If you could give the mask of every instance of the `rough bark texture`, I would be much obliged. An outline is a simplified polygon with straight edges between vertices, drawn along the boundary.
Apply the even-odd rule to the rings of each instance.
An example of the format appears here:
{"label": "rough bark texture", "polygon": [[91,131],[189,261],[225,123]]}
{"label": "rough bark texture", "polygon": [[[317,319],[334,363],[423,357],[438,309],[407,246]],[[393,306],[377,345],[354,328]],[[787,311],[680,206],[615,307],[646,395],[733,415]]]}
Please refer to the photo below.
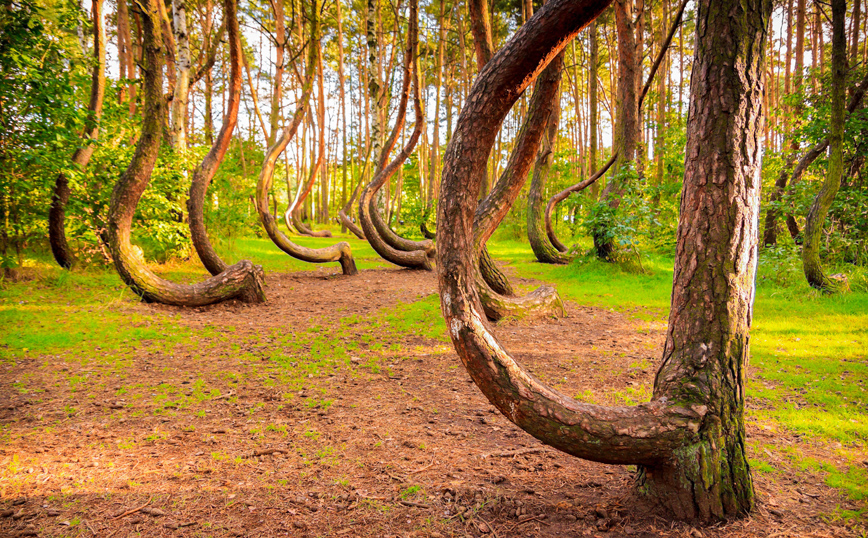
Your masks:
{"label": "rough bark texture", "polygon": [[802,252],[803,271],[808,282],[812,287],[828,292],[833,292],[846,287],[846,281],[839,277],[835,279],[831,278],[824,273],[820,258],[820,242],[826,217],[842,181],[843,171],[844,97],[847,67],[845,24],[846,0],[832,0],[832,51],[831,112],[829,142],[830,153],[827,176],[813,202],[806,219]]}
{"label": "rough bark texture", "polygon": [[[240,61],[242,51],[241,47],[236,0],[224,0],[224,22],[227,27],[230,52],[230,66],[229,97],[226,116],[220,131],[211,149],[193,174],[187,202],[191,239],[199,257],[206,269],[215,276],[226,270],[228,266],[215,251],[208,237],[204,219],[204,207],[207,190],[228,149],[237,121],[242,83]],[[255,302],[262,293],[259,289],[252,287],[245,290],[243,300],[247,302]],[[260,266],[252,268],[257,275],[263,274]]]}
{"label": "rough bark texture", "polygon": [[[82,136],[82,146],[75,151],[71,159],[72,163],[84,171],[96,147],[92,142],[97,138],[99,131],[99,123],[102,113],[105,88],[105,69],[106,65],[105,34],[102,13],[102,0],[93,0],[92,9],[94,43],[93,52],[96,63],[93,69],[88,114]],[[48,224],[49,232],[49,242],[56,261],[63,268],[70,269],[76,261],[74,255],[68,244],[65,233],[65,210],[70,194],[69,180],[62,171],[57,177],[50,207]]]}
{"label": "rough bark texture", "polygon": [[311,6],[310,18],[312,26],[307,66],[299,104],[290,123],[286,125],[274,145],[267,150],[257,183],[256,198],[256,205],[262,224],[272,241],[283,251],[293,257],[311,263],[339,262],[345,275],[355,275],[357,271],[349,243],[341,242],[331,246],[318,249],[312,249],[295,244],[279,230],[275,217],[269,212],[268,201],[268,193],[272,184],[274,169],[276,162],[296,133],[308,110],[316,71],[316,57],[320,37],[316,1]]}
{"label": "rough bark texture", "polygon": [[[483,250],[486,242],[505,216],[519,195],[553,117],[556,113],[563,62],[556,59],[543,71],[536,81],[527,114],[506,167],[495,185],[478,206],[474,224],[474,233],[476,240],[476,251],[480,257],[480,296],[489,319],[497,320],[507,316],[526,317],[533,316],[564,315],[563,305],[554,288],[544,286],[525,297],[515,297],[508,280],[504,275],[502,279],[497,278],[500,273]],[[502,293],[498,286],[504,286],[510,293]]]}
{"label": "rough bark texture", "polygon": [[[416,250],[410,251],[400,250],[389,244],[379,232],[373,218],[377,211],[375,204],[375,196],[410,155],[422,133],[425,121],[421,105],[421,91],[417,67],[414,61],[418,28],[417,0],[411,0],[408,34],[404,60],[404,78],[398,112],[395,126],[389,138],[383,146],[379,160],[381,164],[373,178],[361,193],[359,201],[359,219],[365,235],[374,250],[384,259],[403,267],[432,270],[431,260],[433,244],[430,250]],[[392,162],[382,167],[404,124],[410,90],[411,81],[413,82],[414,98],[415,127],[406,144]],[[383,227],[388,228],[383,222]]]}
{"label": "rough bark texture", "polygon": [[[530,245],[538,261],[551,264],[568,264],[572,257],[564,254],[549,241],[546,231],[543,202],[546,180],[550,170],[553,157],[553,151],[558,131],[560,115],[559,98],[556,98],[555,105],[548,123],[547,131],[537,155],[527,201],[527,232]],[[562,72],[564,63],[563,53],[554,59],[547,69],[556,69]]]}
{"label": "rough bark texture", "polygon": [[[108,218],[108,242],[116,268],[122,280],[145,301],[184,306],[199,306],[236,298],[263,301],[261,269],[257,270],[249,261],[242,261],[216,276],[195,285],[180,285],[162,279],[149,270],[133,253],[130,241],[131,224],[137,203],[148,184],[158,154],[166,108],[161,93],[163,82],[162,72],[163,44],[161,37],[159,0],[149,0],[145,5],[137,4],[137,9],[145,9],[142,14],[144,41],[144,80],[143,84],[144,102],[142,131],[132,161],[117,183],[112,194]],[[250,294],[249,289],[257,290]]]}
{"label": "rough bark texture", "polygon": [[656,382],[654,401],[633,407],[610,408],[580,403],[545,386],[521,367],[500,345],[484,319],[474,276],[476,271],[474,226],[480,175],[500,123],[523,90],[580,29],[607,7],[605,1],[550,0],[495,56],[477,80],[445,154],[442,189],[438,209],[438,273],[443,314],[457,353],[471,376],[492,403],[512,421],[547,444],[576,456],[607,463],[644,465],[643,489],[679,517],[712,520],[745,514],[753,507],[753,492],[744,452],[742,372],[746,360],[756,258],[763,55],[772,2],[764,0],[744,6],[736,0],[702,0],[697,19],[697,49],[692,86],[693,101],[688,132],[688,163],[682,206],[672,314],[665,358]]}
{"label": "rough bark texture", "polygon": [[736,0],[704,0],[699,3],[697,19],[697,46],[692,74],[685,175],[680,212],[671,312],[663,360],[655,381],[654,398],[708,410],[695,442],[677,448],[669,464],[645,469],[643,487],[657,497],[665,497],[667,506],[680,518],[716,519],[744,515],[754,507],[754,491],[745,452],[744,405],[744,371],[748,359],[757,254],[761,143],[763,116],[762,103],[765,44],[772,6],[770,0],[744,4]]}

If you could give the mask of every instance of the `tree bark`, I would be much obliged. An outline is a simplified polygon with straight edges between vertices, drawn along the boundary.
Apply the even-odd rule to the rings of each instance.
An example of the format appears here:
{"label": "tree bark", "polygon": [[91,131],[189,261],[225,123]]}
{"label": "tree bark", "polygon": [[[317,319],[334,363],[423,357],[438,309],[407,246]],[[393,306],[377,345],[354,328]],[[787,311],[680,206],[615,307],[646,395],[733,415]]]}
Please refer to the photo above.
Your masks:
{"label": "tree bark", "polygon": [[[241,94],[242,78],[240,62],[242,54],[236,0],[224,0],[224,20],[227,27],[229,45],[230,67],[228,108],[223,124],[211,149],[193,174],[187,202],[191,239],[199,257],[206,269],[215,277],[230,267],[221,259],[212,246],[208,237],[204,219],[204,207],[207,190],[213,177],[224,158],[232,139],[232,135],[237,122]],[[262,291],[256,287],[245,288],[243,300],[247,302],[256,302]],[[260,276],[263,272],[260,266],[254,266],[253,271]]]}
{"label": "tree bark", "polygon": [[[380,188],[385,184],[410,155],[422,133],[425,121],[421,103],[421,91],[415,54],[418,40],[418,0],[411,0],[408,34],[404,60],[404,78],[395,127],[387,140],[383,145],[380,153],[378,170],[371,181],[361,193],[359,201],[359,219],[366,238],[377,253],[386,260],[403,267],[432,270],[431,259],[433,252],[424,250],[405,251],[397,249],[390,245],[379,232],[374,220],[377,211],[375,197]],[[415,122],[414,130],[405,145],[394,160],[383,166],[403,126],[409,97],[411,79],[413,83]]]}
{"label": "tree bark", "polygon": [[[640,67],[636,54],[635,37],[635,27],[631,0],[615,0],[614,7],[618,40],[618,63],[617,116],[614,132],[615,146],[617,146],[618,157],[615,162],[615,174],[608,182],[601,195],[601,203],[606,203],[611,209],[617,209],[626,186],[623,176],[626,172],[625,168],[631,165],[635,160],[640,130],[638,90]],[[598,257],[607,260],[611,258],[615,248],[615,239],[612,235],[610,223],[601,222],[593,234],[594,246]]]}
{"label": "tree bark", "polygon": [[[105,70],[106,66],[105,35],[102,13],[102,0],[93,0],[92,5],[93,32],[94,40],[93,52],[95,61],[93,69],[88,113],[82,135],[82,147],[77,148],[71,159],[72,164],[84,171],[96,147],[94,143],[99,133],[99,124],[102,112],[105,89]],[[56,261],[62,268],[71,269],[75,262],[75,256],[67,241],[65,231],[65,209],[70,197],[69,179],[62,171],[56,179],[48,220],[49,242]]]}
{"label": "tree bark", "polygon": [[312,160],[312,164],[308,180],[304,187],[300,186],[296,198],[289,206],[285,214],[285,220],[288,229],[295,228],[299,234],[314,237],[332,237],[331,231],[327,230],[313,231],[302,219],[299,214],[301,205],[310,195],[317,178],[318,174],[326,174],[323,170],[326,150],[325,104],[321,58],[321,50],[317,48],[316,62],[318,95],[317,106],[317,120],[319,127],[318,145],[316,158]]}
{"label": "tree bark", "polygon": [[268,201],[268,193],[272,184],[275,163],[295,135],[301,125],[308,110],[316,72],[316,59],[320,43],[318,12],[318,2],[311,2],[309,18],[311,27],[307,66],[301,93],[296,110],[290,123],[285,125],[278,140],[267,150],[257,183],[256,204],[260,219],[270,239],[283,251],[293,257],[311,263],[339,262],[344,275],[355,275],[357,271],[349,243],[343,241],[325,248],[313,249],[295,244],[279,230],[275,217],[269,212]]}
{"label": "tree bark", "polygon": [[[547,203],[544,216],[547,236],[552,245],[560,252],[567,252],[567,248],[556,236],[552,223],[552,215],[556,207],[571,194],[575,192],[580,192],[586,188],[595,184],[614,164],[619,159],[619,149],[613,145],[613,154],[603,167],[589,178],[567,188],[553,196]],[[676,30],[680,28],[683,15],[688,0],[683,0],[665,40],[655,59],[639,97],[637,106],[641,108],[643,102],[670,46]]]}
{"label": "tree bark", "polygon": [[[572,257],[564,254],[550,242],[545,231],[545,212],[543,206],[543,197],[545,190],[545,183],[551,167],[555,143],[558,133],[560,108],[559,97],[557,97],[549,120],[546,133],[537,155],[527,201],[527,228],[529,243],[538,261],[551,264],[568,264]],[[554,59],[547,69],[555,69],[563,71],[563,53]]]}
{"label": "tree bark", "polygon": [[[157,157],[165,115],[165,106],[162,95],[162,65],[163,43],[161,36],[159,0],[149,0],[144,4],[137,4],[137,10],[141,10],[144,39],[144,103],[142,131],[131,164],[121,176],[112,193],[108,218],[108,241],[114,263],[122,280],[145,301],[184,306],[201,306],[235,298],[255,297],[256,302],[264,300],[262,289],[262,273],[248,261],[240,262],[218,275],[196,285],[180,285],[162,279],[149,270],[134,254],[130,242],[131,225],[138,201],[149,182]],[[250,294],[249,289],[259,291]]]}
{"label": "tree bark", "polygon": [[688,137],[688,152],[669,333],[653,401],[636,406],[611,408],[580,403],[547,387],[522,368],[501,346],[485,321],[475,281],[476,203],[487,154],[496,137],[498,126],[524,89],[579,30],[606,7],[606,1],[550,0],[496,55],[474,85],[446,153],[438,216],[438,273],[442,310],[455,348],[472,379],[499,410],[528,433],[564,452],[598,462],[643,465],[641,490],[663,505],[677,518],[713,521],[743,515],[753,509],[753,490],[744,450],[743,377],[754,289],[759,191],[762,77],[767,27],[771,14],[770,0],[744,4],[739,0],[701,0],[697,20],[697,46]]}
{"label": "tree bark", "polygon": [[170,130],[171,136],[171,145],[178,151],[185,152],[187,144],[186,121],[190,82],[191,59],[189,43],[189,36],[187,31],[186,8],[184,0],[173,0],[172,5],[173,11],[175,43],[177,47],[176,74],[172,104],[172,109]]}
{"label": "tree bark", "polygon": [[832,0],[832,11],[831,112],[829,142],[830,153],[827,176],[813,202],[806,219],[802,252],[803,271],[808,282],[812,287],[827,292],[841,291],[847,289],[847,282],[841,275],[836,278],[827,276],[823,271],[820,256],[820,242],[826,217],[842,181],[843,170],[844,100],[846,77],[848,68],[846,35],[845,30],[846,0]]}

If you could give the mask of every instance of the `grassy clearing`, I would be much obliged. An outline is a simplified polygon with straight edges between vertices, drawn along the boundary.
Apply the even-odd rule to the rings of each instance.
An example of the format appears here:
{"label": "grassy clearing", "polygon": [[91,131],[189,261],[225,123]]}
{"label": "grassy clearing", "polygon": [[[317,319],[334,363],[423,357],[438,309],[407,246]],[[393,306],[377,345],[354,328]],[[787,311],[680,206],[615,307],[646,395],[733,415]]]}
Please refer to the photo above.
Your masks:
{"label": "grassy clearing", "polygon": [[[853,499],[868,499],[868,471],[864,463],[868,436],[868,293],[860,292],[829,296],[817,292],[797,278],[780,279],[780,265],[760,262],[751,341],[751,364],[756,370],[756,376],[748,381],[748,396],[756,401],[760,409],[749,413],[748,420],[763,427],[785,428],[829,448],[829,459],[821,460],[807,456],[796,450],[786,452],[786,460],[803,471],[825,474],[828,485],[842,489]],[[581,303],[628,312],[640,319],[665,321],[668,313],[673,271],[673,258],[652,253],[643,258],[641,266],[603,263],[589,257],[580,257],[567,266],[550,266],[537,263],[528,247],[519,242],[492,242],[489,247],[496,259],[509,259],[520,275],[554,283],[563,297]],[[760,452],[754,466],[761,472],[770,471],[773,466]]]}
{"label": "grassy clearing", "polygon": [[[818,294],[797,279],[781,280],[779,266],[761,260],[752,337],[752,364],[756,375],[749,380],[748,395],[755,404],[747,419],[762,429],[785,428],[828,450],[826,459],[797,450],[755,445],[754,467],[758,473],[776,473],[782,458],[790,468],[823,475],[829,485],[843,489],[852,499],[868,499],[868,472],[864,464],[868,432],[868,292],[829,296]],[[60,271],[45,254],[27,259],[33,279],[0,287],[0,360],[10,362],[52,353],[80,363],[111,363],[117,373],[126,369],[136,349],[144,347],[152,351],[198,353],[190,344],[194,336],[200,352],[219,341],[229,341],[244,360],[261,361],[254,338],[247,342],[237,338],[230,327],[198,330],[194,335],[169,315],[143,315],[130,308],[136,299],[111,270]],[[412,358],[419,353],[450,352],[436,294],[362,318],[349,316],[336,325],[320,324],[295,333],[267,335],[274,352],[267,358],[273,370],[263,366],[255,379],[239,379],[236,373],[225,372],[228,381],[284,385],[287,399],[310,384],[310,379],[354,364],[353,375],[385,373],[396,356]],[[642,320],[666,321],[672,277],[672,257],[653,254],[630,266],[603,263],[584,256],[564,267],[538,264],[526,244],[493,240],[489,246],[494,258],[508,261],[520,275],[554,283],[565,298],[584,304],[620,310]],[[172,386],[135,387],[122,385],[117,396],[130,398],[147,392],[154,413],[174,413],[220,394],[204,380],[197,380],[188,395]],[[267,272],[312,270],[314,266],[291,259],[265,239],[247,237],[221,249],[227,260],[249,258],[264,266]],[[156,267],[163,276],[189,281],[201,278],[205,273],[192,261]],[[360,268],[387,267],[365,243],[342,235],[351,243]],[[69,374],[57,381],[71,391],[87,391],[88,384],[99,380]],[[417,349],[403,349],[391,343],[410,333],[429,343]],[[327,407],[331,403],[314,390],[304,400],[309,407]],[[622,395],[627,404],[647,399],[647,386]],[[307,247],[333,244],[336,238],[295,238]],[[20,394],[36,391],[25,375],[11,383]]]}

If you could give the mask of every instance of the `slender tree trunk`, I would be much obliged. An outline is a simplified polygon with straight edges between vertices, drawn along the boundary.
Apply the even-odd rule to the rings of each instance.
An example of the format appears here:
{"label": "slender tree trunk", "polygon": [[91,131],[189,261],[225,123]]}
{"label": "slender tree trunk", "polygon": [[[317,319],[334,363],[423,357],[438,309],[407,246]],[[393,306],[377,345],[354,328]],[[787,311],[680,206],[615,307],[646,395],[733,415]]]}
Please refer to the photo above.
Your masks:
{"label": "slender tree trunk", "polygon": [[285,48],[287,41],[285,22],[285,11],[284,0],[272,0],[271,4],[274,16],[275,26],[275,70],[273,78],[273,87],[271,103],[270,124],[266,146],[270,147],[274,145],[278,132],[281,119],[280,108],[283,89],[283,81]]}
{"label": "slender tree trunk", "polygon": [[269,213],[267,198],[273,179],[274,168],[277,160],[284,151],[301,126],[309,108],[312,94],[320,45],[320,35],[318,14],[319,10],[319,2],[315,1],[309,3],[310,11],[307,17],[311,24],[306,70],[297,107],[291,121],[286,125],[273,145],[268,148],[258,179],[256,191],[256,205],[262,224],[271,240],[283,251],[293,257],[311,263],[320,263],[339,262],[344,275],[355,275],[357,270],[350,246],[346,241],[325,248],[313,249],[295,244],[279,230],[276,218]]}
{"label": "slender tree trunk", "polygon": [[[102,12],[102,0],[92,0],[92,13],[94,42],[93,51],[95,62],[93,69],[88,113],[82,135],[82,146],[75,151],[71,159],[72,163],[83,171],[96,148],[95,143],[99,133],[99,123],[101,119],[105,89],[105,70],[106,66],[105,35]],[[70,195],[69,179],[61,172],[56,179],[49,215],[49,242],[56,261],[63,268],[70,269],[75,262],[75,257],[67,241],[65,231],[65,211]]]}
{"label": "slender tree trunk", "polygon": [[[339,95],[340,116],[342,121],[342,174],[341,207],[347,206],[348,172],[348,165],[347,154],[348,150],[347,141],[347,122],[344,85],[345,85],[344,64],[343,35],[343,30],[341,12],[341,0],[336,0],[336,11],[338,55]],[[343,220],[339,218],[341,222],[341,233],[346,232],[347,227]]]}
{"label": "slender tree trunk", "polygon": [[802,257],[804,272],[808,282],[812,287],[828,292],[838,291],[847,288],[847,279],[830,277],[824,273],[820,258],[820,243],[826,217],[842,181],[843,170],[844,99],[846,76],[848,66],[845,28],[846,0],[832,0],[832,62],[831,113],[829,143],[830,152],[827,176],[813,202],[806,219]]}
{"label": "slender tree trunk", "polygon": [[175,43],[177,47],[177,56],[175,64],[176,70],[170,129],[172,146],[178,151],[185,152],[187,145],[187,136],[186,129],[187,109],[190,86],[190,76],[191,62],[185,0],[173,0],[172,4],[173,10]]}
{"label": "slender tree trunk", "polygon": [[[588,27],[590,44],[589,73],[589,161],[589,172],[592,176],[597,170],[598,132],[598,104],[597,100],[598,86],[598,67],[599,65],[598,54],[597,23],[595,19]],[[595,200],[598,195],[598,188],[596,188],[592,195]]]}
{"label": "slender tree trunk", "polygon": [[[616,27],[618,35],[618,76],[617,105],[618,116],[615,126],[615,145],[612,152],[618,151],[618,157],[615,163],[615,174],[608,182],[601,196],[601,201],[607,204],[611,210],[617,210],[626,185],[624,175],[635,160],[640,128],[638,99],[640,68],[636,53],[634,16],[630,0],[615,0]],[[615,238],[611,229],[612,224],[602,218],[593,233],[594,245],[598,258],[609,260],[615,249]]]}

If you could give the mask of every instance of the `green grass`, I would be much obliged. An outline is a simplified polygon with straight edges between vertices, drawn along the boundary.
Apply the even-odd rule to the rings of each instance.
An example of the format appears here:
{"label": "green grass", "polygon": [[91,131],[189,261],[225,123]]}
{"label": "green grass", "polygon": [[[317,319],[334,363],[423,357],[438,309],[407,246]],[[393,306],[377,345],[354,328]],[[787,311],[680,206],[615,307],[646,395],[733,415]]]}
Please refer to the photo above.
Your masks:
{"label": "green grass", "polygon": [[[841,489],[852,499],[865,499],[868,474],[863,463],[868,435],[868,294],[860,291],[836,295],[821,294],[807,286],[803,279],[780,279],[776,273],[782,269],[774,263],[764,263],[761,255],[751,339],[751,362],[756,375],[748,380],[747,395],[757,401],[762,409],[748,413],[748,420],[758,423],[772,423],[805,436],[822,445],[842,447],[836,452],[849,462],[839,466],[826,462],[808,465],[805,469],[822,474],[829,485]],[[616,309],[641,319],[665,321],[668,316],[674,261],[671,256],[652,254],[643,257],[642,266],[604,263],[589,257],[579,257],[567,266],[551,266],[538,263],[527,245],[511,241],[495,241],[488,244],[494,259],[508,259],[521,276],[535,278],[555,284],[562,297],[582,304]],[[760,472],[772,472],[772,466],[757,455],[755,468]],[[625,393],[614,395],[626,403],[633,403],[641,394]]]}
{"label": "green grass", "polygon": [[[863,465],[868,429],[868,293],[859,291],[841,295],[821,295],[796,278],[779,278],[780,269],[773,258],[761,255],[751,341],[752,378],[748,380],[747,395],[759,406],[746,417],[751,423],[785,428],[827,446],[847,463],[812,462],[798,454],[792,457],[794,466],[805,460],[805,471],[823,474],[827,482],[855,499],[866,499],[867,472]],[[167,352],[195,341],[222,340],[237,348],[243,344],[231,329],[197,329],[195,335],[167,314],[141,315],[133,307],[137,300],[111,269],[62,271],[44,253],[28,257],[28,267],[35,268],[29,281],[0,284],[0,361],[60,353],[69,361],[114,361],[120,369],[129,363],[135,348],[143,345]],[[269,357],[287,394],[310,385],[309,376],[319,376],[352,365],[354,376],[365,369],[375,373],[388,368],[385,361],[413,357],[413,352],[396,344],[410,334],[449,349],[437,294],[411,303],[401,303],[369,316],[347,316],[338,323],[321,322],[299,332],[273,331]],[[673,270],[673,257],[659,254],[644,255],[640,265],[607,264],[585,256],[564,267],[537,263],[527,244],[514,241],[490,241],[489,248],[495,259],[506,261],[522,276],[553,283],[564,298],[582,304],[619,310],[641,320],[667,320]],[[227,262],[246,258],[264,266],[266,272],[315,270],[316,266],[293,259],[277,249],[267,238],[244,238],[220,249]],[[191,394],[182,396],[174,386],[140,387],[150,393],[153,406],[184,408],[220,394],[197,379]],[[349,240],[360,269],[393,266],[379,259],[367,244],[352,237],[292,238],[308,247],[327,246],[339,240]],[[200,280],[206,273],[192,262],[158,267],[160,274],[183,281]],[[630,388],[615,396],[626,404],[648,399],[647,391]],[[71,375],[62,382],[71,390],[85,391],[93,380]],[[331,402],[318,393],[306,396],[305,405],[327,407]],[[15,381],[13,389],[24,394],[34,390],[25,374]],[[775,472],[760,452],[754,459],[757,472]],[[240,359],[258,361],[260,357],[239,351]]]}

